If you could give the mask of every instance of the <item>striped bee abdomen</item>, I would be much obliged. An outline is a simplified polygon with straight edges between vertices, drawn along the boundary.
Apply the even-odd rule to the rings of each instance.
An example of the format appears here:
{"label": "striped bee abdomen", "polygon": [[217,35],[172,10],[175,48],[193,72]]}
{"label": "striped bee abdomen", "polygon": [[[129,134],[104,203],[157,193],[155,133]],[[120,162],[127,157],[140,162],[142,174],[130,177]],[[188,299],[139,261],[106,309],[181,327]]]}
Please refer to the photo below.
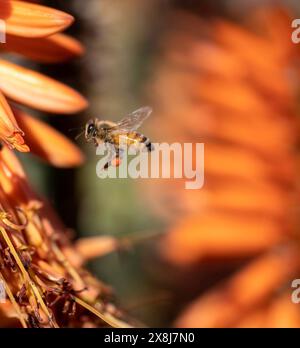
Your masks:
{"label": "striped bee abdomen", "polygon": [[132,145],[137,146],[141,145],[147,149],[148,151],[152,151],[153,150],[153,146],[149,138],[137,132],[132,132],[128,133],[124,133],[114,134],[113,138],[112,139],[112,143],[117,145],[118,146],[122,145],[122,141],[124,144],[124,140],[127,146],[131,146]]}
{"label": "striped bee abdomen", "polygon": [[149,138],[141,134],[140,135],[140,142],[144,144],[146,148],[149,152],[153,150],[154,150],[154,148]]}

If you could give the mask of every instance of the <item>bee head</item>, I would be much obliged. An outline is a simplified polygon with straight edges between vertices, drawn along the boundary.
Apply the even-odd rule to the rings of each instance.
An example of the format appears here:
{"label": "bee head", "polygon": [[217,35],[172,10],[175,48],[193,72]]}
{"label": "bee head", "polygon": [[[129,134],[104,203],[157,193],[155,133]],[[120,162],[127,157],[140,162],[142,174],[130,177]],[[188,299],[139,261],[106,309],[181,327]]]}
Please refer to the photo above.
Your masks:
{"label": "bee head", "polygon": [[97,134],[97,128],[94,120],[90,120],[86,125],[85,132],[85,137],[87,140],[88,141],[92,140]]}

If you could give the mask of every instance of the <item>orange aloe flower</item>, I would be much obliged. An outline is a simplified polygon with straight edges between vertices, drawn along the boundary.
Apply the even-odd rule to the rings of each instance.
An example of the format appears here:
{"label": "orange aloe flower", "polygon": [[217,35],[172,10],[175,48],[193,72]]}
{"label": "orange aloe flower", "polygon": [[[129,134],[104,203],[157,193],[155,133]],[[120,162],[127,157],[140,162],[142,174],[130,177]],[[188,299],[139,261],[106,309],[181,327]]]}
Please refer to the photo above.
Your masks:
{"label": "orange aloe flower", "polygon": [[47,37],[37,38],[28,38],[24,39],[23,37],[11,35],[8,34],[6,38],[5,49],[6,51],[16,53],[25,57],[41,63],[55,63],[67,61],[84,53],[84,48],[79,41],[65,34],[58,33]]}
{"label": "orange aloe flower", "polygon": [[[300,78],[297,68],[299,61],[299,46],[291,44],[290,35],[291,16],[284,10],[270,7],[256,11],[245,25],[237,24],[224,19],[205,20],[189,12],[176,12],[170,15],[168,29],[163,35],[162,52],[156,65],[156,73],[150,88],[150,93],[157,116],[156,123],[153,116],[153,128],[158,136],[169,142],[199,142],[205,144],[205,184],[201,190],[185,190],[184,183],[177,180],[148,183],[149,196],[158,212],[163,212],[169,223],[168,232],[160,245],[161,256],[177,269],[194,270],[190,288],[197,277],[215,280],[214,272],[209,273],[210,268],[203,274],[203,268],[211,264],[221,272],[222,284],[211,287],[208,280],[207,288],[178,315],[175,325],[179,327],[218,327],[253,326],[266,327],[282,325],[300,328],[300,318],[290,300],[290,284],[300,271],[300,263],[296,209],[299,205],[299,194],[296,183],[299,179],[298,152],[299,133],[297,99],[299,94]],[[224,270],[224,265],[237,271],[229,275]],[[273,322],[270,318],[270,313],[277,313]],[[243,262],[237,270],[237,262]],[[286,320],[277,320],[279,315]],[[243,266],[251,259],[249,265]]]}
{"label": "orange aloe flower", "polygon": [[[118,327],[131,327],[123,320],[124,316],[112,303],[110,289],[84,269],[84,263],[91,258],[115,250],[119,244],[112,238],[98,240],[93,244],[94,248],[89,248],[89,241],[78,241],[76,245],[72,244],[67,230],[49,203],[34,192],[20,162],[14,154],[13,149],[24,152],[31,151],[54,166],[69,167],[80,165],[84,159],[80,150],[64,136],[40,120],[36,119],[23,111],[20,104],[40,110],[54,113],[69,114],[83,110],[87,107],[87,100],[74,89],[43,75],[0,58],[0,137],[1,143],[0,164],[0,280],[6,291],[7,301],[0,304],[0,327],[101,327],[105,326]],[[82,54],[84,50],[80,43],[60,32],[72,23],[73,17],[60,11],[27,2],[7,0],[0,0],[0,19],[5,20],[7,27],[7,43],[0,46],[1,51],[10,51],[41,62],[53,63],[66,60]]]}
{"label": "orange aloe flower", "polygon": [[[58,33],[73,23],[73,17],[66,13],[43,6],[19,1],[0,0],[0,18],[6,22],[7,43],[1,45],[0,49],[21,54],[28,58],[43,62],[55,62],[67,60],[83,53],[83,48],[80,43],[64,34]],[[21,104],[44,111],[55,113],[67,114],[81,111],[87,107],[87,100],[73,89],[61,83],[43,75],[5,60],[0,60],[0,91],[4,96]],[[10,107],[1,95],[1,123],[6,126],[0,128],[0,137],[11,147],[23,151],[29,151],[29,147],[24,142],[24,133],[17,123]],[[78,165],[83,161],[78,157]],[[68,140],[64,140],[66,145]]]}
{"label": "orange aloe flower", "polygon": [[17,36],[34,38],[41,37],[45,37],[63,30],[72,24],[74,18],[70,15],[61,11],[35,4],[32,4],[20,1],[6,0],[1,0],[0,5],[0,18],[6,21],[6,29],[8,33]]}
{"label": "orange aloe flower", "polygon": [[0,91],[0,113],[1,111],[0,120],[0,128],[1,140],[5,142],[10,146],[22,152],[28,152],[30,148],[26,145],[24,143],[23,137],[24,133],[19,127],[14,116],[12,111],[8,103],[2,93]]}

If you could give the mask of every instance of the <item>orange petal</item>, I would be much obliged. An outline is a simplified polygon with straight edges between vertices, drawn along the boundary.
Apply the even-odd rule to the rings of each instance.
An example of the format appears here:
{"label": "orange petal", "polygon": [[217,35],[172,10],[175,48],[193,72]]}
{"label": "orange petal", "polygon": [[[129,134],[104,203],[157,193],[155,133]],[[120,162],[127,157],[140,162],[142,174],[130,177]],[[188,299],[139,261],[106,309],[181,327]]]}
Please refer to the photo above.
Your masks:
{"label": "orange petal", "polygon": [[77,166],[83,163],[84,157],[80,150],[64,136],[43,122],[32,117],[20,110],[13,108],[16,119],[24,131],[26,141],[29,145],[33,153],[39,156],[56,167],[70,167]]}
{"label": "orange petal", "polygon": [[268,315],[269,323],[268,327],[279,328],[300,328],[300,314],[298,306],[294,304],[291,300],[289,290],[281,295],[278,299],[271,304]]}
{"label": "orange petal", "polygon": [[282,232],[282,228],[277,222],[270,218],[256,217],[245,220],[245,216],[240,216],[235,213],[206,212],[202,217],[185,218],[183,223],[179,224],[167,234],[162,245],[162,254],[169,260],[176,264],[186,264],[198,262],[203,259],[219,257],[246,257],[266,250],[282,241],[284,237]]}
{"label": "orange petal", "polygon": [[53,113],[63,113],[67,114],[81,111],[87,107],[87,103],[86,99],[73,89],[53,79],[31,70],[3,60],[0,60],[0,88],[5,95],[16,101],[34,108]]}
{"label": "orange petal", "polygon": [[267,163],[257,156],[255,152],[250,152],[242,148],[231,146],[226,146],[212,143],[206,146],[205,172],[211,174],[231,178],[235,178],[239,180],[251,180],[254,178],[275,178],[285,182],[290,183],[293,176],[291,175],[293,171],[292,164],[290,161],[282,161],[280,166]]}
{"label": "orange petal", "polygon": [[29,152],[30,150],[29,146],[24,143],[24,140],[22,136],[18,133],[16,134],[14,134],[12,138],[8,138],[9,144],[12,147],[21,152]]}
{"label": "orange petal", "polygon": [[18,150],[22,152],[28,152],[29,150],[28,146],[24,142],[23,135],[23,131],[19,127],[15,118],[11,110],[11,109],[2,93],[0,91],[0,138],[8,145],[12,148],[16,148]]}
{"label": "orange petal", "polygon": [[28,58],[42,63],[55,63],[62,62],[83,54],[84,49],[78,40],[74,39],[68,35],[60,34],[55,34],[45,38],[22,38],[18,36],[8,35],[6,39],[6,43],[2,46],[6,49],[5,50],[17,53],[23,55]]}
{"label": "orange petal", "polygon": [[269,308],[266,306],[261,307],[263,308],[256,309],[247,314],[247,316],[238,321],[234,326],[234,328],[262,328],[267,327],[268,323]]}
{"label": "orange petal", "polygon": [[291,300],[289,291],[286,291],[279,296],[274,299],[271,304],[265,305],[258,309],[252,311],[239,321],[234,327],[245,328],[298,328],[300,325],[300,313],[298,307]]}
{"label": "orange petal", "polygon": [[[291,32],[290,28],[293,17],[292,13],[287,8],[274,6],[273,8],[269,6],[265,7],[263,6],[256,11],[251,19],[251,23],[253,27],[258,28],[266,35],[272,44],[273,48],[276,53],[283,61],[287,62],[291,57],[291,53],[297,53],[297,45],[293,44],[292,40],[290,40]],[[266,23],[274,23],[270,26]]]}
{"label": "orange petal", "polygon": [[222,20],[215,21],[214,33],[217,41],[230,48],[232,52],[234,52],[239,55],[239,57],[250,65],[267,72],[277,67],[278,60],[280,57],[276,56],[276,51],[270,42],[239,26]]}
{"label": "orange petal", "polygon": [[6,146],[4,146],[0,153],[0,186],[4,193],[6,198],[9,202],[9,204],[15,204],[19,207],[21,203],[28,202],[28,199],[32,199],[33,192],[31,188],[29,187],[27,178],[25,173],[19,160],[13,151]]}
{"label": "orange petal", "polygon": [[1,0],[0,5],[0,19],[5,20],[7,33],[24,37],[42,37],[50,35],[63,30],[73,22],[74,18],[70,15],[61,11],[55,10],[51,8],[39,5],[19,1],[5,0]]}
{"label": "orange petal", "polygon": [[96,237],[91,237],[87,238],[79,239],[76,244],[76,249],[79,253],[84,259],[86,261],[98,257],[100,257],[107,254],[117,250],[119,243],[117,239],[109,236],[100,236]]}
{"label": "orange petal", "polygon": [[26,175],[23,168],[21,163],[18,158],[13,151],[12,151],[5,146],[4,146],[0,153],[1,166],[6,168],[5,172],[9,177],[16,176],[18,177],[26,180]]}
{"label": "orange petal", "polygon": [[230,327],[245,313],[263,303],[287,282],[288,282],[296,276],[299,265],[298,250],[291,247],[272,254],[265,255],[255,260],[236,274],[225,283],[206,293],[191,304],[179,317],[175,325],[178,327]]}

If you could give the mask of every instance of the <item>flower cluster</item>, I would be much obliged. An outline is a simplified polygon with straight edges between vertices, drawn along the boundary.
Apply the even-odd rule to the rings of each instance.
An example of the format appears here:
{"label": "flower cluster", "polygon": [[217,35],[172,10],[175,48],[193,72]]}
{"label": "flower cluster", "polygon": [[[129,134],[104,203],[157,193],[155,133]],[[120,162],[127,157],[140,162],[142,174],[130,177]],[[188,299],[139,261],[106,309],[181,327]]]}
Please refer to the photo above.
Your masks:
{"label": "flower cluster", "polygon": [[[23,111],[21,105],[50,113],[69,114],[79,112],[87,107],[87,101],[75,90],[55,80],[39,73],[6,60],[0,59],[0,137],[1,141],[0,162],[0,279],[5,288],[7,301],[0,304],[0,326],[47,327],[58,327],[129,326],[120,319],[121,315],[110,301],[112,291],[88,273],[82,266],[85,261],[94,256],[113,250],[117,243],[111,238],[101,238],[78,241],[74,246],[67,231],[47,201],[38,196],[31,187],[27,176],[13,151],[31,152],[39,156],[54,166],[67,167],[80,165],[84,158],[80,150],[64,136],[43,122]],[[0,0],[0,19],[6,22],[6,43],[0,46],[1,51],[21,55],[36,62],[53,63],[64,61],[82,54],[84,49],[78,41],[61,32],[73,22],[73,17],[66,13],[43,6],[23,1]]]}
{"label": "flower cluster", "polygon": [[[244,26],[221,18],[206,20],[189,12],[175,12],[169,19],[169,25],[162,42],[162,51],[151,90],[157,120],[152,119],[154,129],[169,142],[205,142],[205,183],[203,189],[193,192],[185,189],[176,181],[151,184],[151,195],[155,200],[155,206],[170,217],[170,228],[161,245],[162,255],[171,263],[175,265],[177,278],[179,269],[194,269],[193,280],[196,284],[196,274],[203,282],[201,295],[180,314],[175,324],[180,327],[225,327],[248,326],[268,327],[285,326],[300,327],[299,309],[291,300],[291,284],[293,279],[299,277],[300,266],[297,213],[299,206],[299,194],[297,184],[299,180],[299,171],[297,167],[299,134],[298,120],[299,116],[298,100],[300,81],[298,68],[299,58],[299,49],[290,39],[291,16],[282,9],[268,7],[249,15]],[[222,283],[211,286],[217,279],[222,279]]]}

